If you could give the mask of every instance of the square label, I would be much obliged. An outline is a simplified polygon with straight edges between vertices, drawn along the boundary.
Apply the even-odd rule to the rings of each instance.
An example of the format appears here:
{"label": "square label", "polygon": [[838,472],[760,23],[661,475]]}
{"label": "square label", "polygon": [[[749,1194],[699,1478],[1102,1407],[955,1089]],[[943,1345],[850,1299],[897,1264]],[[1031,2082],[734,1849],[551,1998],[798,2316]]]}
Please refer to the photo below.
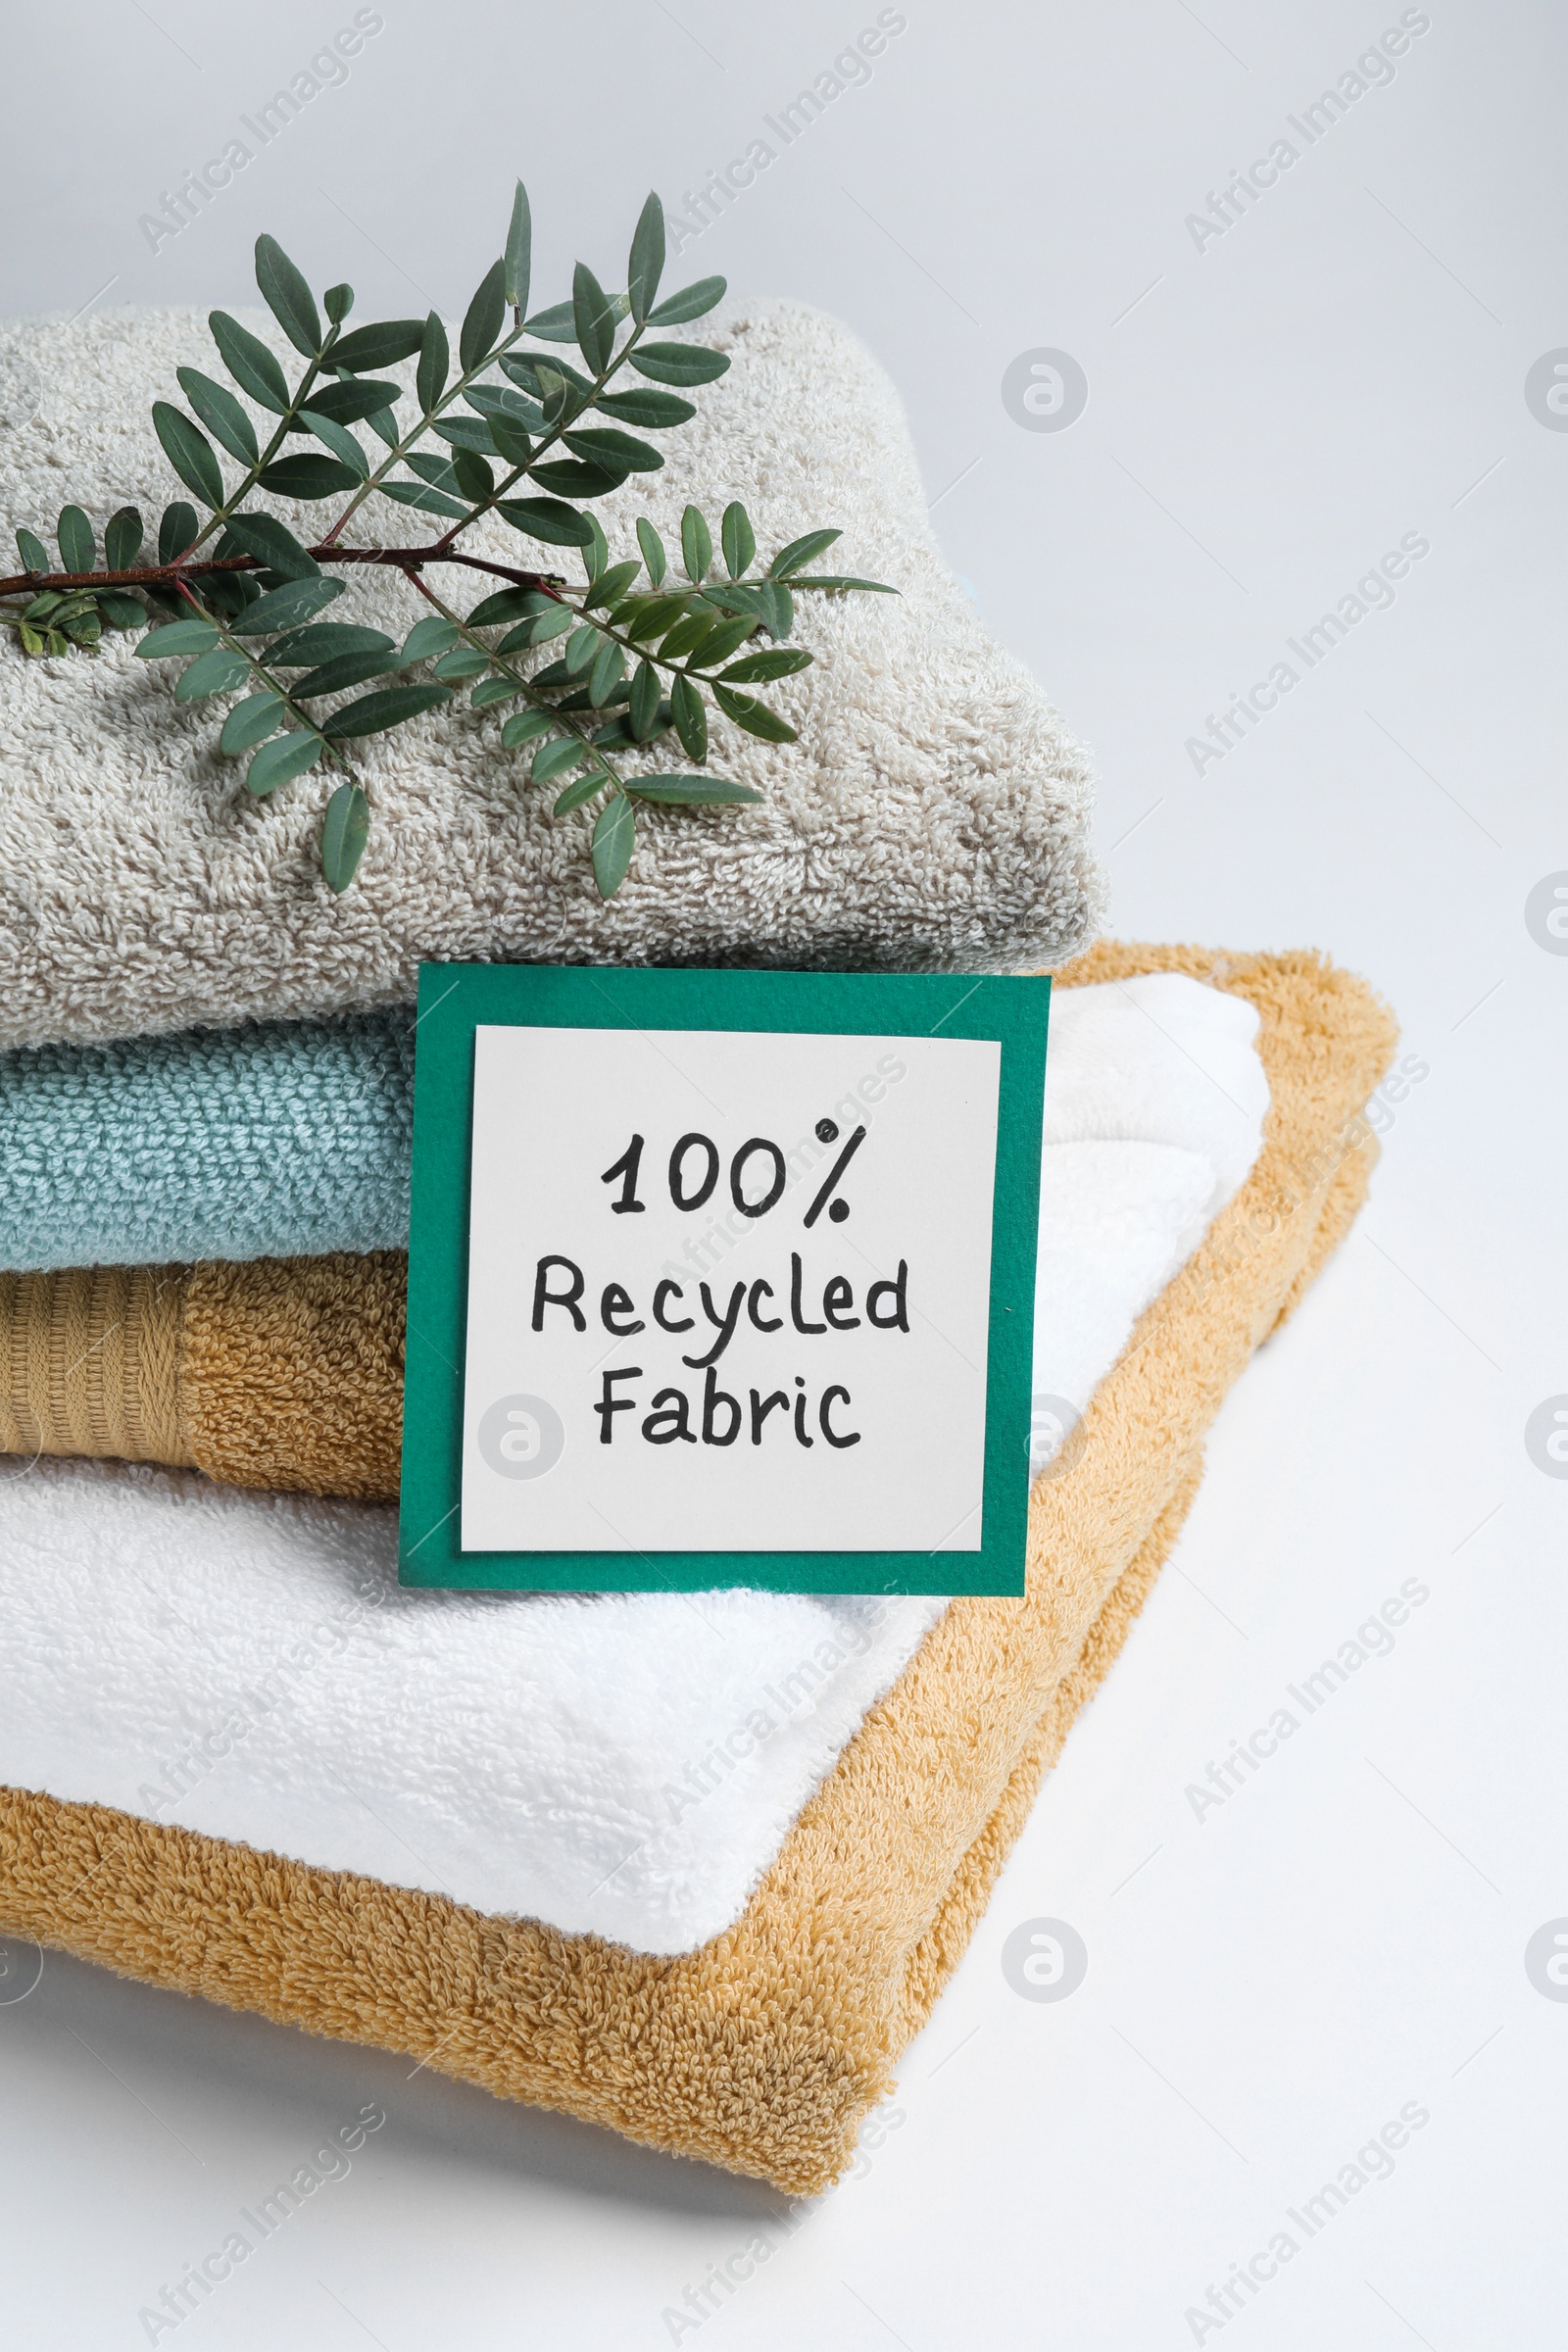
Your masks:
{"label": "square label", "polygon": [[417,1016],[399,1544],[400,1582],[435,1589],[1019,1594],[1024,1592],[1031,1363],[1049,977],[443,964],[421,966]]}
{"label": "square label", "polygon": [[983,1544],[989,1327],[1001,1050],[995,1040],[769,1031],[597,1029],[482,1024],[475,1029],[460,1549],[464,1552],[976,1552]]}

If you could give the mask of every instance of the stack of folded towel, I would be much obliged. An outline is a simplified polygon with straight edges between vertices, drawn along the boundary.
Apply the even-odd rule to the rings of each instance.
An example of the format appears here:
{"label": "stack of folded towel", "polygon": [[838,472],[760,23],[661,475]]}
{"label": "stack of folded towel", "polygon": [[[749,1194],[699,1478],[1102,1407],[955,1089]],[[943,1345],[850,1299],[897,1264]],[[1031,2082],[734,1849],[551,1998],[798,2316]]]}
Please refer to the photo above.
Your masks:
{"label": "stack of folded towel", "polygon": [[[0,804],[14,883],[0,900],[0,1924],[166,1985],[324,2033],[413,2051],[422,2064],[803,2191],[832,2180],[965,1944],[1044,1769],[1128,1632],[1197,1488],[1204,1431],[1255,1347],[1290,1312],[1357,1209],[1375,1148],[1358,1113],[1388,1063],[1392,1023],[1368,990],[1312,956],[1224,957],[1192,948],[1097,948],[1053,992],[1043,1163],[1026,1597],[402,1592],[395,1581],[416,978],[421,958],[967,970],[1060,964],[1094,935],[1101,907],[1085,759],[1030,680],[986,638],[939,555],[898,398],[853,337],[796,306],[759,306],[716,328],[732,369],[685,442],[686,473],[742,500],[778,544],[829,514],[856,567],[898,582],[900,598],[836,602],[811,617],[816,665],[788,689],[797,745],[741,744],[729,765],[763,796],[731,820],[655,812],[624,889],[601,904],[580,852],[479,724],[426,717],[372,752],[378,827],[356,888],[336,901],[314,871],[318,808],[306,789],[256,805],[119,640],[87,662],[19,662],[0,710]],[[209,355],[201,318],[176,311],[0,328],[0,346],[32,353],[70,417],[73,487],[95,514],[171,494],[144,386]],[[50,418],[0,447],[0,506],[44,528],[59,493]],[[621,540],[642,512],[670,531],[678,512],[658,476],[638,476],[603,510]],[[511,537],[481,523],[469,544],[505,561]]]}

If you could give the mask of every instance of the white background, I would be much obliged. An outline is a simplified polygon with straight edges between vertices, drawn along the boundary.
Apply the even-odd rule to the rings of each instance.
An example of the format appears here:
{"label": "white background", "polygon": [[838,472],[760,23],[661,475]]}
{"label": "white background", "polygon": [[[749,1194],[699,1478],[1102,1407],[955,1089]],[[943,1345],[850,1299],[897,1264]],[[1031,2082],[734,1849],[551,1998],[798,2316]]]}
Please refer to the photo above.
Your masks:
{"label": "white background", "polygon": [[[1563,1822],[1564,1526],[1568,1494],[1525,1454],[1526,1416],[1567,1386],[1563,1060],[1568,966],[1526,932],[1527,892],[1568,862],[1562,584],[1568,444],[1525,408],[1526,368],[1568,339],[1562,130],[1568,24],[1549,0],[1432,0],[1432,31],[1242,222],[1199,254],[1183,220],[1399,16],[1392,0],[1129,0],[1096,7],[911,0],[907,32],[684,258],[747,290],[804,296],[853,320],[905,391],[944,544],[999,635],[1030,662],[1099,755],[1115,926],[1125,936],[1328,949],[1386,990],[1431,1075],[1397,1106],[1367,1216],[1303,1311],[1234,1395],[1180,1551],[1037,1807],[956,1978],[901,2069],[901,2127],[691,2343],[751,2351],[1186,2346],[1184,2312],[1409,2099],[1430,2126],[1215,2341],[1259,2352],[1449,2352],[1561,2342],[1567,2013],[1525,1979],[1526,1938],[1568,1906]],[[664,2346],[663,2309],[753,2232],[769,2192],[422,2074],[51,1958],[36,1992],[0,2014],[7,2337],[76,2352],[140,2342],[135,2308],[367,2098],[384,2101],[387,2127],[177,2337],[188,2347]],[[763,11],[718,0],[385,9],[386,31],[194,226],[150,256],[135,219],[350,17],[320,0],[246,12],[97,0],[9,15],[4,308],[247,299],[249,241],[270,228],[320,284],[348,271],[366,316],[461,305],[494,252],[514,170],[527,172],[540,224],[539,300],[564,292],[574,251],[611,276],[649,183],[675,206],[875,15],[840,0]],[[1197,778],[1183,743],[1408,529],[1431,537],[1431,557],[1242,747]],[[1410,1575],[1431,1600],[1245,1789],[1198,1823],[1183,1791]],[[1007,1933],[1037,1915],[1066,1918],[1089,1946],[1087,1982],[1058,2007],[1018,1999],[999,1965]],[[999,397],[1007,364],[1041,345],[1072,352],[1091,379],[1089,411],[1059,435],[1020,430]]]}
{"label": "white background", "polygon": [[[462,1524],[464,1550],[978,1551],[982,1542],[992,1220],[1001,1046],[989,1041],[912,1037],[481,1027],[476,1035]],[[501,1397],[534,1394],[562,1417],[563,1456],[535,1479],[497,1475],[476,1443],[483,1416]],[[730,1183],[734,1156],[753,1138],[771,1138],[786,1159],[782,1199],[754,1221],[737,1216]],[[719,1179],[703,1208],[684,1213],[671,1203],[671,1151],[686,1134],[706,1135],[719,1154]],[[702,1300],[703,1283],[722,1321],[738,1284],[749,1298],[714,1366],[718,1446],[702,1443],[705,1359],[721,1336]],[[582,1273],[579,1333],[564,1305],[546,1305],[532,1329],[538,1268],[545,1255],[567,1259]],[[693,1442],[647,1443],[641,1430],[666,1388],[685,1397]],[[858,1125],[865,1135],[835,1190],[850,1215],[802,1224]],[[636,1132],[644,1137],[633,1212],[615,1212],[624,1182],[602,1183]],[[823,1292],[833,1277],[849,1284],[855,1328],[824,1328]],[[612,1281],[632,1299],[614,1319],[644,1327],[616,1340],[606,1330],[599,1303]],[[773,1159],[758,1152],[743,1172],[744,1197],[758,1202],[775,1180]],[[856,1081],[880,1066],[902,1074],[859,1117]],[[699,1143],[681,1158],[682,1192],[700,1190],[710,1163]],[[657,1283],[673,1267],[664,1315],[694,1328],[668,1337],[652,1315]],[[750,1397],[785,1396],[752,1443]],[[905,1329],[891,1291],[866,1312],[876,1283],[896,1285],[904,1265]],[[829,1387],[841,1390],[829,1413],[840,1446],[825,1443],[818,1413]],[[801,1317],[815,1333],[793,1329],[792,1260],[801,1260]],[[604,1445],[597,1406],[610,1394],[622,1406]],[[818,1116],[837,1109],[837,1137],[824,1146],[812,1134]],[[567,1295],[570,1269],[558,1263],[546,1274],[550,1293]],[[808,1447],[797,1443],[795,1403],[804,1393]],[[769,1284],[755,1301],[767,1333],[751,1320],[751,1285]],[[618,1368],[639,1372],[607,1388],[604,1375]],[[690,1263],[684,1248],[716,1234]]]}

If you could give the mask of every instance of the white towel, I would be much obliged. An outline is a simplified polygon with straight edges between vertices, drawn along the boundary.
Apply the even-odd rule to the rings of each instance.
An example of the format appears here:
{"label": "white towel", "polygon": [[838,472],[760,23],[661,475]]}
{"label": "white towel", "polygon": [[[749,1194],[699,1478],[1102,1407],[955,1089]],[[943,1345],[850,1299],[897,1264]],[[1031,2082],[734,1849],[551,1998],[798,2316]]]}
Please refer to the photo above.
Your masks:
{"label": "white towel", "polygon": [[[68,1800],[90,1801],[265,1849],[666,1954],[691,1949],[735,1921],[802,1806],[946,1605],[940,1599],[780,1596],[740,1591],[685,1596],[437,1593],[398,1590],[391,1511],[220,1489],[192,1474],[43,1460],[0,1466],[0,1781]],[[1237,1115],[1250,1119],[1255,1155],[1267,1086],[1248,1041],[1256,1018],[1236,1001],[1179,980],[1112,987],[1060,993],[1053,1011],[1035,1388],[1076,1410],[1113,1361],[1137,1317],[1250,1164]]]}
{"label": "white towel", "polygon": [[1269,1088],[1254,1046],[1259,1015],[1249,1002],[1175,974],[1152,974],[1059,994],[1053,1001],[1048,1057],[1035,1315],[1031,1478],[1050,1463],[1143,1312],[1193,1251],[1212,1220],[1245,1181],[1259,1152]]}

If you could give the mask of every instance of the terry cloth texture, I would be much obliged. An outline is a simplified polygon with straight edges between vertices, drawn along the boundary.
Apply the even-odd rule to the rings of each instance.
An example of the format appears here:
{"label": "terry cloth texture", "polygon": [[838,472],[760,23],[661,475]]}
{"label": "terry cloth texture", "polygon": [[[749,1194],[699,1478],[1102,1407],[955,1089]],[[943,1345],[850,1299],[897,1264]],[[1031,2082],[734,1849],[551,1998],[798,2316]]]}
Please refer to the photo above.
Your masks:
{"label": "terry cloth texture", "polygon": [[[217,753],[219,704],[176,705],[171,665],[137,661],[127,638],[109,636],[92,656],[7,660],[0,709],[0,1044],[101,1039],[274,1014],[311,1015],[413,1001],[420,959],[994,970],[1063,961],[1095,935],[1103,889],[1087,841],[1093,790],[1086,759],[1024,667],[991,642],[936,547],[905,414],[887,377],[844,326],[799,304],[730,307],[703,336],[728,352],[731,370],[701,397],[697,418],[663,440],[666,469],[638,475],[597,508],[617,558],[644,514],[677,546],[682,506],[745,501],[765,554],[814,525],[841,527],[833,569],[889,581],[901,596],[798,597],[798,636],[817,664],[768,694],[801,740],[766,745],[716,719],[711,766],[761,793],[760,805],[717,811],[640,810],[638,854],[617,896],[600,901],[586,851],[591,812],[553,819],[553,793],[527,786],[524,759],[500,748],[500,716],[464,700],[355,748],[377,813],[358,881],[340,900],[320,880],[316,841],[331,778],[314,774],[259,803],[244,790],[242,762]],[[153,518],[180,490],[152,431],[151,399],[173,396],[176,366],[216,367],[203,314],[167,310],[15,322],[0,329],[0,352],[24,354],[47,389],[38,418],[0,440],[0,510],[46,534],[68,493],[99,525],[127,501]],[[401,578],[361,566],[332,614],[403,634],[427,607]],[[465,535],[472,555],[559,569],[567,551],[541,547],[491,516]],[[373,499],[365,537],[406,546],[431,537],[408,509]],[[332,508],[268,501],[307,542],[322,534]],[[439,566],[434,580],[468,609],[488,583]],[[270,314],[243,314],[250,328],[297,368]],[[665,744],[652,764],[679,768]]]}
{"label": "terry cloth texture", "polygon": [[317,1022],[262,1022],[90,1046],[51,1045],[0,1053],[0,1265],[19,1270],[402,1249],[408,1236],[415,1023],[411,1010]]}
{"label": "terry cloth texture", "polygon": [[[148,1426],[173,1433],[173,1449],[159,1457],[238,1485],[369,1498],[394,1496],[398,1489],[405,1286],[403,1257],[384,1253],[145,1268],[178,1333],[177,1345],[156,1355],[121,1342],[122,1294],[90,1268],[0,1280],[0,1365],[10,1362],[9,1385],[0,1380],[0,1450],[126,1455],[117,1433]],[[1178,974],[1149,974],[1125,982],[1059,990],[1054,1004],[1044,1129],[1033,1384],[1037,1404],[1031,1471],[1042,1468],[1064,1425],[1063,1403],[1080,1412],[1145,1308],[1245,1180],[1260,1148],[1268,1086],[1253,1047],[1258,1015],[1247,1002]],[[235,1155],[223,1099],[209,1110],[216,1143],[193,1110],[192,1165],[202,1213],[221,1214],[200,1171]],[[149,1146],[146,1178],[163,1229],[184,1230],[186,1177],[178,1152],[160,1159]],[[124,1396],[87,1418],[54,1388],[68,1371],[75,1385],[127,1382]],[[406,1129],[407,1086],[401,1066],[378,1058],[385,1130]],[[312,1202],[322,1197],[308,1103],[297,1126],[298,1186]],[[146,1133],[145,1104],[116,1089],[113,1108]],[[40,1049],[61,1063],[77,1054],[91,1065],[125,1049]],[[279,1168],[274,1214],[287,1221],[289,1170]],[[39,1154],[37,1190],[48,1193],[56,1163]],[[331,1173],[340,1161],[336,1123],[326,1137]],[[169,1040],[166,1058],[176,1060],[184,1041]]]}
{"label": "terry cloth texture", "polygon": [[[802,1806],[945,1607],[943,1599],[708,1592],[697,1606],[667,1593],[547,1595],[398,1591],[392,1515],[361,1506],[291,1503],[195,1480],[58,1464],[0,1481],[0,1782],[126,1810],[320,1869],[342,1870],[664,1956],[692,1950],[733,1926]],[[1070,1261],[1080,1235],[1106,1242],[1100,1288],[1067,1293],[1043,1329],[1038,1375],[1058,1393],[1069,1363],[1093,1386],[1109,1369],[1160,1281],[1148,1276],[1170,1238],[1168,1159],[1201,1205],[1216,1184],[1210,1154],[1134,1138],[1049,1147],[1048,1160],[1102,1154],[1088,1195],[1048,1175],[1041,1214]],[[1226,1189],[1245,1178],[1261,1132],[1146,1008],[1151,999],[1241,1094],[1268,1095],[1250,1039],[1258,1016],[1247,1002],[1170,973],[1062,995],[1061,1033],[1090,1028],[1131,1091],[1145,1063],[1142,1117],[1121,1102],[1120,1120],[1234,1154]],[[253,1399],[230,1381],[209,1422],[219,1437],[253,1418]],[[275,1346],[277,1402],[294,1410],[286,1373],[299,1348]],[[294,1271],[264,1262],[216,1271],[255,1281]],[[314,1411],[303,1427],[330,1459]]]}
{"label": "terry cloth texture", "polygon": [[691,1954],[665,1959],[481,1912],[348,1872],[325,1872],[110,1808],[14,1789],[0,1799],[0,1923],[139,1977],[351,2040],[393,2046],[444,2072],[809,2194],[831,2183],[850,2159],[862,2116],[891,2090],[895,2064],[960,1955],[1048,1762],[1116,1650],[1176,1533],[1199,1475],[1203,1433],[1252,1350],[1294,1306],[1359,1206],[1376,1145],[1360,1111],[1392,1054],[1393,1019],[1364,986],[1310,955],[1222,958],[1200,950],[1105,948],[1071,976],[1110,980],[1144,969],[1182,970],[1247,997],[1263,1016],[1259,1044],[1272,1094],[1264,1153],[1196,1253],[1149,1310],[1031,1503],[1027,1597],[952,1603],[803,1810],[737,1924]]}

